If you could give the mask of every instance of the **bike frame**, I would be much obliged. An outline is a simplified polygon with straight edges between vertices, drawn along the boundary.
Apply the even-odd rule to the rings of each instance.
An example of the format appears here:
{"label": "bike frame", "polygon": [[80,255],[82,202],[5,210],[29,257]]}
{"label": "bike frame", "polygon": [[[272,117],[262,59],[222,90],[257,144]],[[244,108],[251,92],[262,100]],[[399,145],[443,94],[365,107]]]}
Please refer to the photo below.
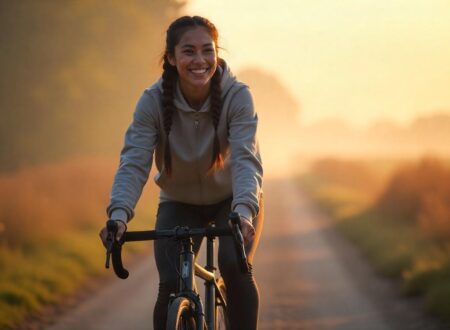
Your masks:
{"label": "bike frame", "polygon": [[[179,281],[179,291],[171,296],[173,299],[179,297],[186,297],[195,302],[197,314],[196,317],[199,324],[206,322],[207,329],[215,329],[216,321],[217,307],[222,306],[226,313],[226,302],[218,286],[214,271],[214,253],[215,237],[207,237],[206,256],[206,264],[205,268],[194,262],[194,253],[192,248],[193,244],[191,238],[185,238],[181,239],[180,265]],[[200,297],[195,291],[195,281],[194,274],[205,281],[205,308],[203,308]],[[201,312],[202,309],[205,313],[204,318]]]}
{"label": "bike frame", "polygon": [[[227,307],[225,299],[220,290],[219,285],[214,273],[214,238],[220,236],[232,236],[234,241],[237,255],[237,263],[242,273],[249,273],[249,268],[241,231],[240,230],[240,218],[239,214],[235,212],[230,212],[229,218],[232,226],[228,229],[224,228],[217,228],[213,225],[206,228],[200,228],[176,227],[171,230],[153,230],[147,231],[125,232],[119,241],[116,240],[116,234],[118,229],[117,222],[113,220],[107,220],[107,227],[108,233],[106,241],[106,258],[105,267],[109,268],[110,260],[111,256],[114,271],[119,278],[124,279],[128,278],[129,273],[123,266],[121,255],[122,246],[124,242],[131,241],[137,241],[152,240],[164,238],[174,238],[180,241],[181,247],[180,258],[180,271],[179,275],[180,283],[180,290],[176,293],[170,294],[171,302],[178,297],[184,297],[194,303],[198,330],[202,330],[205,323],[209,329],[214,329],[217,321],[217,307],[222,306],[225,312]],[[207,263],[205,269],[196,263],[195,264],[192,237],[199,237],[197,236],[207,237]],[[205,280],[205,292],[206,310],[204,310],[199,294],[195,291],[195,275]]]}

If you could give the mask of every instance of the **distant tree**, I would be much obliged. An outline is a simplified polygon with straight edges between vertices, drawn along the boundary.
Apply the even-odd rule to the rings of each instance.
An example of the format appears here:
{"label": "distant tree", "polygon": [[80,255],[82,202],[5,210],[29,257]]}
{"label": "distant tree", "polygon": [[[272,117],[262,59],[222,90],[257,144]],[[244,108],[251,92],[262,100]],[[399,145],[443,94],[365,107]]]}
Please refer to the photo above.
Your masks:
{"label": "distant tree", "polygon": [[124,130],[131,119],[131,113],[140,94],[159,74],[159,57],[163,51],[165,30],[172,19],[179,15],[186,1],[170,0],[145,0],[123,1],[83,0],[76,1],[32,0],[10,1],[0,0],[0,170],[14,169],[19,166],[55,160],[71,155],[118,152],[122,141]]}

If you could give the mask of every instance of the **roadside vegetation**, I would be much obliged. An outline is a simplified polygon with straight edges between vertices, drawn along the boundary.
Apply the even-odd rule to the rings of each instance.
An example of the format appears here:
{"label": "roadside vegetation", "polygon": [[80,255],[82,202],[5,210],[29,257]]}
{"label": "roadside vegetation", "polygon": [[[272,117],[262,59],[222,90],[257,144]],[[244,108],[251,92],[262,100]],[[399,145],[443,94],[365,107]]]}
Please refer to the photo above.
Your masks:
{"label": "roadside vegetation", "polygon": [[[105,255],[98,233],[106,218],[105,212],[114,175],[118,160],[100,159],[74,159],[61,163],[27,168],[0,177],[0,329],[8,329],[19,323],[32,313],[38,313],[45,306],[58,303],[81,287],[89,277],[106,274],[104,267]],[[136,213],[138,218],[131,223],[132,228],[138,230],[151,227],[155,208],[156,191],[151,184],[144,195]],[[141,252],[145,245],[129,245],[125,250],[125,254]]]}
{"label": "roadside vegetation", "polygon": [[380,273],[401,279],[402,289],[406,295],[420,295],[424,297],[427,310],[433,314],[450,321],[450,165],[445,161],[427,157],[418,161],[400,162],[372,161],[348,161],[329,159],[316,162],[308,173],[300,177],[301,185],[336,222],[336,226],[360,248]]}

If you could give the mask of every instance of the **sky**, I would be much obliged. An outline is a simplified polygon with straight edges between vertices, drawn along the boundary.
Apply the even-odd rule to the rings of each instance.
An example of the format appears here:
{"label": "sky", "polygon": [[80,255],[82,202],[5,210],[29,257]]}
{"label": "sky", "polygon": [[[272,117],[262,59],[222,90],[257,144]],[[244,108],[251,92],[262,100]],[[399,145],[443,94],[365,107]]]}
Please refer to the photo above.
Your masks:
{"label": "sky", "polygon": [[221,56],[227,61],[235,72],[247,67],[257,67],[278,76],[299,103],[299,122],[307,124],[326,118],[342,118],[357,126],[365,126],[376,120],[387,119],[399,124],[409,124],[415,117],[440,112],[450,113],[450,0],[397,0],[393,1],[343,0],[280,0],[276,1],[256,0],[191,0],[186,7],[187,14],[197,14],[209,18],[218,28],[220,35]]}

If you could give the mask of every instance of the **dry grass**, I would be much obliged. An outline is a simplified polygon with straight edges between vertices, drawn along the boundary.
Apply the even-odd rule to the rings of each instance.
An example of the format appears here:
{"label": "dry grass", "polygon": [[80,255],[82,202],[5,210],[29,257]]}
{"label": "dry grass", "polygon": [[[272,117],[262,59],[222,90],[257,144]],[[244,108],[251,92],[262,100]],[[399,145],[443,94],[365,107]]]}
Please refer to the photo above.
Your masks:
{"label": "dry grass", "polygon": [[[100,226],[106,216],[105,210],[109,199],[109,195],[118,161],[107,158],[91,158],[89,159],[73,159],[63,163],[42,165],[34,168],[24,169],[10,175],[0,175],[0,242],[9,246],[16,247],[54,237],[69,230]],[[156,192],[154,188],[147,191],[143,198],[148,201],[148,194],[155,196]]]}
{"label": "dry grass", "polygon": [[[56,303],[65,295],[70,294],[80,286],[87,277],[104,272],[104,249],[98,237],[99,230],[106,220],[106,208],[113,179],[117,166],[117,160],[102,158],[74,159],[62,163],[45,165],[24,169],[9,175],[0,175],[0,328],[12,326],[23,319],[27,314],[39,311],[46,304]],[[146,221],[134,220],[129,229],[149,229],[152,224],[151,214],[155,212],[156,200],[156,189],[153,184],[146,188],[136,213],[138,218],[146,218]],[[135,250],[135,246],[129,245],[125,251]]]}
{"label": "dry grass", "polygon": [[376,209],[384,216],[396,221],[400,221],[412,224],[417,227],[422,234],[440,240],[446,241],[450,240],[450,169],[439,160],[431,158],[424,158],[419,163],[399,168],[394,174],[389,184],[377,202]]}
{"label": "dry grass", "polygon": [[361,191],[365,191],[366,195],[374,195],[378,193],[383,186],[384,181],[383,178],[386,175],[381,171],[373,167],[369,166],[367,162],[355,160],[342,160],[329,158],[317,161],[312,166],[310,172],[316,175],[325,181],[341,186],[345,186],[346,188]]}
{"label": "dry grass", "polygon": [[444,161],[428,157],[416,162],[402,163],[382,181],[374,184],[374,172],[370,170],[376,167],[376,163],[370,162],[357,164],[350,162],[347,167],[345,160],[323,163],[312,167],[311,172],[302,178],[302,184],[312,196],[337,222],[337,226],[343,233],[357,244],[378,270],[388,275],[402,278],[404,293],[424,295],[428,310],[450,321],[450,166]]}
{"label": "dry grass", "polygon": [[61,164],[52,164],[40,166],[32,169],[23,169],[12,175],[0,177],[0,221],[2,225],[1,242],[13,247],[54,237],[70,229],[78,229],[96,224],[105,217],[105,206],[108,201],[108,190],[111,186],[114,173],[114,166],[110,160],[101,159],[83,160],[79,159]]}
{"label": "dry grass", "polygon": [[315,199],[319,201],[322,207],[333,216],[337,220],[359,213],[372,206],[382,191],[390,174],[393,163],[385,160],[379,161],[343,160],[332,158],[325,158],[314,163],[308,173],[302,176],[301,180],[303,185]]}

